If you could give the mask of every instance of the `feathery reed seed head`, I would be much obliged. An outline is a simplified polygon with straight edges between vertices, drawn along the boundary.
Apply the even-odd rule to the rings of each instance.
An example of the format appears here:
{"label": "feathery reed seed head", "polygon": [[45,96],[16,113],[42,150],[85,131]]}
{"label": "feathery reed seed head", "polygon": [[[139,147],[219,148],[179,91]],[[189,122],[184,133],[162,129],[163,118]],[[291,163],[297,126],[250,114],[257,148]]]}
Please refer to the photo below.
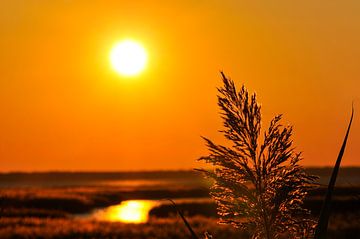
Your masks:
{"label": "feathery reed seed head", "polygon": [[222,73],[223,86],[218,89],[218,104],[221,110],[221,116],[223,120],[224,130],[220,131],[233,144],[229,147],[215,144],[210,139],[204,138],[210,154],[199,159],[215,166],[212,171],[200,169],[208,177],[214,179],[214,183],[211,189],[211,195],[216,202],[220,218],[220,222],[232,225],[237,228],[245,229],[253,234],[252,238],[260,238],[273,239],[278,238],[282,235],[287,234],[287,238],[309,238],[316,223],[309,218],[309,211],[303,208],[303,202],[308,191],[314,187],[315,176],[308,175],[298,163],[301,159],[301,154],[294,151],[291,126],[284,126],[280,124],[282,115],[277,115],[271,120],[269,128],[264,132],[264,136],[260,143],[261,125],[261,107],[257,102],[255,94],[250,95],[244,85],[237,91],[234,82]]}

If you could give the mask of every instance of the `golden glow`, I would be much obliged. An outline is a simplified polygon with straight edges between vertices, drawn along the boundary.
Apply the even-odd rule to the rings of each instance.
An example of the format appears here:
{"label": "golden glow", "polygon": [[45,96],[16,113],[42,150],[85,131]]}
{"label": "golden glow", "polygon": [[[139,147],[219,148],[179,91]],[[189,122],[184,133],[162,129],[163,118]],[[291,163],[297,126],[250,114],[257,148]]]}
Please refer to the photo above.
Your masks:
{"label": "golden glow", "polygon": [[114,221],[122,222],[127,223],[143,223],[148,222],[149,212],[153,207],[157,205],[157,203],[153,201],[145,200],[130,200],[123,202],[119,205],[109,207],[96,213],[95,217],[101,220]]}
{"label": "golden glow", "polygon": [[[0,44],[1,48],[0,67],[0,131],[0,171],[119,171],[191,169],[201,167],[195,159],[208,153],[199,135],[207,136],[219,144],[226,144],[226,139],[215,130],[222,129],[216,97],[216,87],[223,85],[218,71],[222,70],[240,86],[244,84],[252,92],[256,91],[263,106],[263,119],[266,126],[274,114],[283,113],[287,122],[295,127],[295,146],[304,153],[304,166],[332,166],[332,160],[338,153],[339,141],[344,135],[353,99],[359,108],[360,92],[360,26],[359,1],[273,1],[205,1],[136,1],[22,1],[0,0]],[[128,77],[117,72],[109,58],[114,48],[128,38],[143,45],[148,56],[144,70],[138,75]],[[360,166],[360,117],[355,117],[343,166]]]}
{"label": "golden glow", "polygon": [[133,76],[138,74],[143,71],[146,65],[147,61],[147,55],[145,49],[138,43],[134,41],[130,40],[125,40],[115,45],[111,51],[110,58],[111,64],[115,71],[122,75],[127,76]]}

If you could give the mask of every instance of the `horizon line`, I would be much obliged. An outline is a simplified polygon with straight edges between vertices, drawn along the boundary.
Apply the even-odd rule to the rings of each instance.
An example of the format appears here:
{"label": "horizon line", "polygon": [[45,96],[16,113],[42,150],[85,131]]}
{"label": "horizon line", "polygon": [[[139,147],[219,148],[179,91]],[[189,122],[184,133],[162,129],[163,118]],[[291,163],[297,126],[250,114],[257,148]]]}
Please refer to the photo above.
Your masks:
{"label": "horizon line", "polygon": [[[28,170],[30,171],[24,170],[18,170],[0,171],[0,174],[35,174],[56,173],[60,173],[58,174],[65,173],[144,173],[165,172],[195,172],[195,168],[189,168],[187,169],[153,169],[131,170],[97,170],[99,171],[93,170]],[[333,168],[333,166],[324,166],[318,165],[320,166],[302,166],[306,169],[310,168],[313,169],[318,169]],[[349,165],[347,166],[343,166],[340,168],[344,169],[355,168],[360,168],[360,165]]]}

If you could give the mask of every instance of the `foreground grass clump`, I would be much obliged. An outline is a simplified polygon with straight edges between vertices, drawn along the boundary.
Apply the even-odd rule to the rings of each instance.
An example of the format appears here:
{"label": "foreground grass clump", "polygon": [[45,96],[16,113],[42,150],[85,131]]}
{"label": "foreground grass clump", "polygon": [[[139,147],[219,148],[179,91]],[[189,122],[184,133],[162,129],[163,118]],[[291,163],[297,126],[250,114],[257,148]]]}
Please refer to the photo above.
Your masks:
{"label": "foreground grass clump", "polygon": [[[176,217],[174,218],[160,219],[152,218],[147,224],[127,224],[112,222],[105,222],[89,220],[66,218],[48,218],[22,217],[14,218],[0,217],[0,239],[7,239],[13,238],[20,239],[84,239],[122,239],[120,238],[133,239],[180,239],[189,238],[189,233],[180,218]],[[232,238],[241,239],[250,239],[249,233],[239,231],[228,225],[219,225],[216,219],[197,216],[187,218],[196,234],[200,235],[207,231],[212,235],[214,239],[228,239]],[[348,214],[344,215],[338,214],[330,221],[328,239],[346,239],[350,238],[355,239],[359,238],[360,231],[359,211],[355,214]]]}
{"label": "foreground grass clump", "polygon": [[[145,224],[128,224],[112,222],[103,222],[99,221],[75,219],[43,218],[0,218],[0,238],[5,239],[11,238],[26,239],[36,238],[51,239],[59,238],[66,239],[78,239],[93,238],[106,239],[125,238],[140,239],[144,238],[151,239],[179,239],[188,238],[188,233],[183,226],[181,221],[177,218],[158,219],[154,218]],[[198,233],[203,232],[210,228],[213,235],[220,239],[236,238],[243,239],[248,238],[248,234],[232,230],[232,227],[218,225],[215,220],[202,217],[193,217],[188,220],[193,226],[194,230]]]}
{"label": "foreground grass clump", "polygon": [[316,223],[309,218],[310,212],[303,208],[304,199],[309,190],[313,188],[316,177],[307,174],[302,167],[298,164],[301,159],[301,154],[295,152],[292,145],[292,127],[280,125],[281,115],[275,116],[271,121],[268,129],[264,132],[262,141],[260,137],[261,131],[261,107],[257,102],[255,93],[251,96],[243,85],[238,92],[233,81],[229,79],[222,73],[223,85],[219,90],[218,101],[225,129],[221,131],[231,143],[229,147],[215,144],[210,140],[205,138],[210,154],[199,159],[215,166],[213,171],[202,170],[209,177],[213,178],[215,183],[210,191],[218,206],[218,212],[221,222],[252,233],[252,238],[260,238],[273,239],[282,237],[291,238],[308,238],[313,232]]}

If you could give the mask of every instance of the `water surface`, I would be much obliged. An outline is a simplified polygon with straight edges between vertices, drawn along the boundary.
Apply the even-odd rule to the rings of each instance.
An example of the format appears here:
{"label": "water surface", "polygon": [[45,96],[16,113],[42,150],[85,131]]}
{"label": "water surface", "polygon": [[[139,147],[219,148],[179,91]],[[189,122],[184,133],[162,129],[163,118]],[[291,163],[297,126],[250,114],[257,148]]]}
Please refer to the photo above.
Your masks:
{"label": "water surface", "polygon": [[149,215],[149,211],[160,203],[155,200],[130,200],[122,202],[118,205],[111,206],[104,209],[100,209],[96,210],[88,216],[100,220],[116,222],[133,223],[144,223],[148,221]]}

